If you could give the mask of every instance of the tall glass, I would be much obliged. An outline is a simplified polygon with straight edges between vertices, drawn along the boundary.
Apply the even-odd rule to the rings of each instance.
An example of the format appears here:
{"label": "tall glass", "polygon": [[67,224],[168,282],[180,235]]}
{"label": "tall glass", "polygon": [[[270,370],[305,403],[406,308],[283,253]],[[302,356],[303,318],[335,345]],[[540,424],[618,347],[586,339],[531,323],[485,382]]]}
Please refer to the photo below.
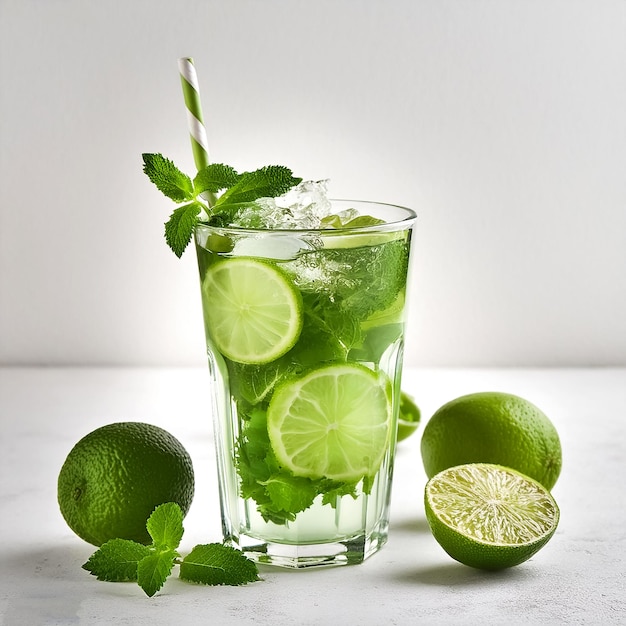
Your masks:
{"label": "tall glass", "polygon": [[[224,542],[240,549],[258,562],[290,567],[359,563],[386,544],[400,394],[407,278],[412,230],[416,215],[407,208],[370,202],[333,201],[334,213],[350,209],[382,221],[378,224],[351,227],[307,230],[263,230],[199,225],[195,234],[207,344]],[[278,308],[268,326],[284,322],[284,329],[261,351],[249,336],[251,326],[234,322],[232,310],[252,309],[252,326],[261,317],[263,301]]]}

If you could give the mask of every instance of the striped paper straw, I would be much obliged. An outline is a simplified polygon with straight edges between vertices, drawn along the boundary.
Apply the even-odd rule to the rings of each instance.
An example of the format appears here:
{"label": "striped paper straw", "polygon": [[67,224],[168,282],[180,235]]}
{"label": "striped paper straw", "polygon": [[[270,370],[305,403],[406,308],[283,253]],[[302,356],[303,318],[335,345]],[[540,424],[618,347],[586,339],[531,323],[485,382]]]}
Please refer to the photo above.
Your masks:
{"label": "striped paper straw", "polygon": [[204,124],[200,100],[199,87],[195,67],[193,63],[193,59],[188,57],[183,57],[178,61],[182,87],[187,111],[187,118],[194,159],[197,169],[200,170],[206,167],[210,163],[207,136]]}

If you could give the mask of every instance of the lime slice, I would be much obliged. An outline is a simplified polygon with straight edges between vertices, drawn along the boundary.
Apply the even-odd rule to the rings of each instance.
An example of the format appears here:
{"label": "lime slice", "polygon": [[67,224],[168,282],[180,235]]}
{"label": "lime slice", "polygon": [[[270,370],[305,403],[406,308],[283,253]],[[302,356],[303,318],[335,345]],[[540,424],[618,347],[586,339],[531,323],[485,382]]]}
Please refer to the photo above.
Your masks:
{"label": "lime slice", "polygon": [[203,296],[207,303],[205,316],[208,332],[218,350],[226,357],[237,362],[249,364],[259,364],[271,362],[286,353],[297,341],[302,328],[302,306],[300,294],[282,271],[266,262],[245,257],[224,260],[211,266],[208,270],[202,284]]}
{"label": "lime slice", "polygon": [[318,479],[323,477],[339,481],[356,481],[365,476],[373,476],[379,468],[387,448],[391,413],[389,383],[372,370],[357,364],[344,363],[315,369],[300,379],[283,384],[274,394],[270,402],[267,416],[269,437],[279,463],[296,475]]}
{"label": "lime slice", "polygon": [[434,537],[449,555],[464,564],[481,569],[500,569],[513,566],[525,561],[535,554],[554,535],[559,519],[559,508],[547,489],[538,482],[514,470],[497,465],[480,463],[460,465],[442,471],[429,480],[425,489],[425,501],[426,515]]}
{"label": "lime slice", "polygon": [[379,245],[401,239],[405,239],[407,235],[406,231],[378,232],[364,232],[354,231],[347,234],[340,229],[336,230],[322,231],[321,236],[324,248],[329,249],[338,249],[362,247]]}

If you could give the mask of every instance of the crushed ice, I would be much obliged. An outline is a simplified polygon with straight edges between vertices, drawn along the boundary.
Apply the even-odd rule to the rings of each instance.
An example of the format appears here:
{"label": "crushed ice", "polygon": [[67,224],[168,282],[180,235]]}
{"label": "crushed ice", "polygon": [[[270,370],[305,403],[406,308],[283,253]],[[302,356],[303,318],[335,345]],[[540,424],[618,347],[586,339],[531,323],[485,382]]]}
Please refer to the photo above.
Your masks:
{"label": "crushed ice", "polygon": [[332,206],[327,196],[328,180],[320,181],[304,181],[282,196],[275,198],[262,198],[258,200],[251,206],[244,209],[237,215],[234,225],[247,228],[278,229],[314,229],[322,227],[322,220],[331,214]]}

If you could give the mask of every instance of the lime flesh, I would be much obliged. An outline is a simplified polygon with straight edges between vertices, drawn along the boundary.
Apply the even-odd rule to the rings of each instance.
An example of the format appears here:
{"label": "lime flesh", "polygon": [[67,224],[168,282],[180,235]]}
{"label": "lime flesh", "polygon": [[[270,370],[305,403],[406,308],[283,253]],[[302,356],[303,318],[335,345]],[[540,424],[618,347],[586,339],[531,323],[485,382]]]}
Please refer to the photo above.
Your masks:
{"label": "lime flesh", "polygon": [[313,478],[326,478],[339,481],[356,481],[365,476],[373,476],[379,468],[388,445],[391,419],[391,407],[388,381],[380,375],[361,365],[346,363],[315,369],[300,379],[284,384],[274,394],[268,408],[268,430],[272,446],[279,462],[295,475]]}
{"label": "lime flesh", "polygon": [[302,305],[300,295],[285,273],[269,263],[244,257],[220,261],[209,268],[202,284],[203,296],[208,304],[205,308],[205,317],[208,333],[218,350],[226,357],[236,362],[248,364],[259,364],[271,362],[289,351],[297,341],[302,328]]}

